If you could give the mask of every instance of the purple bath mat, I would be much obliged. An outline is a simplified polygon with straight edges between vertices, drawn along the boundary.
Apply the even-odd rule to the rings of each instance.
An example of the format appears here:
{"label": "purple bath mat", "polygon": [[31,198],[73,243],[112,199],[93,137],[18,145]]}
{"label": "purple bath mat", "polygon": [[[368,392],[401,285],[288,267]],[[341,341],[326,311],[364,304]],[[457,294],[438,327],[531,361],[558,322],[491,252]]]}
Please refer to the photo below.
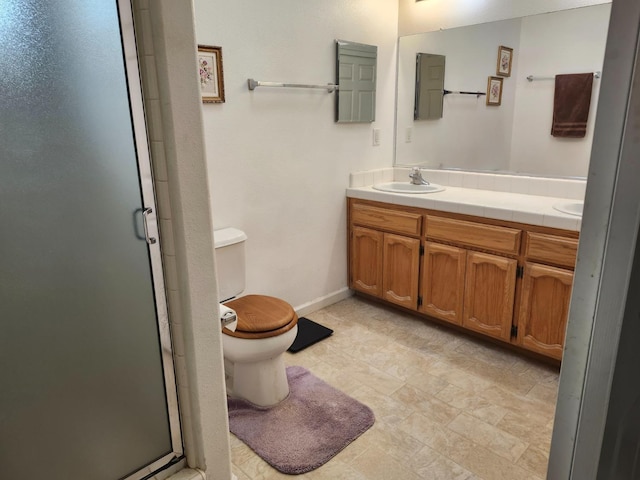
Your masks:
{"label": "purple bath mat", "polygon": [[319,379],[303,367],[291,366],[286,369],[290,387],[290,395],[276,406],[268,408],[256,406],[244,400],[228,398],[230,431],[243,441],[263,459],[277,470],[287,474],[301,474],[316,469],[328,461],[374,424],[374,415],[370,408]]}

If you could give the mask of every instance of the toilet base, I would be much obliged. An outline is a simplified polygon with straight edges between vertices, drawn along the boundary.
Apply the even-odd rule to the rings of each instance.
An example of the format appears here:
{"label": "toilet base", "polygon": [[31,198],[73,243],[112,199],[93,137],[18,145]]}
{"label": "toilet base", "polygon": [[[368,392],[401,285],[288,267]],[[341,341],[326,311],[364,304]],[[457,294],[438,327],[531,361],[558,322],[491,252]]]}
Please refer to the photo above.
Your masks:
{"label": "toilet base", "polygon": [[227,392],[228,396],[244,399],[256,405],[264,407],[274,406],[286,398],[289,394],[289,388],[284,361],[284,353],[273,358],[249,363],[243,363],[233,362],[225,358],[225,372]]}

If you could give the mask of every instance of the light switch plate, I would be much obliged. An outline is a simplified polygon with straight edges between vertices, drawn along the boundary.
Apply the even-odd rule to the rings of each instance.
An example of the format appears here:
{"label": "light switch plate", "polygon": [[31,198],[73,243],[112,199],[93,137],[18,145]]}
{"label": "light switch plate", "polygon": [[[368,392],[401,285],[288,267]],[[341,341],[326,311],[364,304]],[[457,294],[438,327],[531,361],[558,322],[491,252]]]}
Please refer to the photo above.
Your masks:
{"label": "light switch plate", "polygon": [[373,131],[373,146],[379,146],[380,144],[380,129],[376,128],[374,128]]}

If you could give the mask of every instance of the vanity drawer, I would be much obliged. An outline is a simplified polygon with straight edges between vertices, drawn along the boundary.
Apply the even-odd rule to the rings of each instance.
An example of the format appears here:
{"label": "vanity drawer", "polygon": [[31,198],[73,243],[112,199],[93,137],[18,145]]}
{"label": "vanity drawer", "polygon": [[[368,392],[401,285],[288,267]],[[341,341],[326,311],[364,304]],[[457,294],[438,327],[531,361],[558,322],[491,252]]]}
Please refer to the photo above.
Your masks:
{"label": "vanity drawer", "polygon": [[421,234],[422,215],[416,213],[412,213],[382,208],[357,203],[353,203],[351,210],[351,222],[358,225],[367,226],[398,233],[417,236]]}
{"label": "vanity drawer", "polygon": [[426,236],[431,239],[443,241],[508,254],[515,255],[519,253],[521,230],[466,221],[426,215]]}
{"label": "vanity drawer", "polygon": [[573,268],[575,266],[578,244],[578,239],[562,237],[553,235],[531,232],[527,232],[525,251],[525,257],[529,260],[545,263],[549,263]]}

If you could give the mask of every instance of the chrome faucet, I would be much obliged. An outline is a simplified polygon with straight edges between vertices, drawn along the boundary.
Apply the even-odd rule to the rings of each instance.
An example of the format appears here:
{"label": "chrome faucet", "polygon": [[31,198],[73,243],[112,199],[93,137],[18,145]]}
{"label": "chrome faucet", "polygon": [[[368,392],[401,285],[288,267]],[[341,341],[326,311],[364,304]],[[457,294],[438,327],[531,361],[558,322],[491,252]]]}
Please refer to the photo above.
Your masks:
{"label": "chrome faucet", "polygon": [[420,171],[419,167],[413,167],[412,170],[411,175],[410,173],[409,178],[411,178],[411,183],[415,185],[429,185],[430,183],[422,177],[421,171]]}

